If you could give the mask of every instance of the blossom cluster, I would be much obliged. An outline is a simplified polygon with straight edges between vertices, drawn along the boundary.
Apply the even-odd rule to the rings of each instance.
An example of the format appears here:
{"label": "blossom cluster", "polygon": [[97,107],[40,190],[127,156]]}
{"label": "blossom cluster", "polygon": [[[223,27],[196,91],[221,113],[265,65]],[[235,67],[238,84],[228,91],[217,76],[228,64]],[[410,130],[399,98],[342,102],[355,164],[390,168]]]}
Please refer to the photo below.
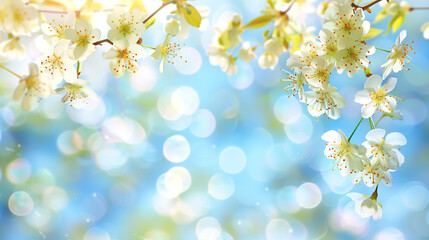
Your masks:
{"label": "blossom cluster", "polygon": [[[8,62],[22,58],[26,55],[26,48],[20,41],[21,36],[33,36],[42,55],[29,65],[29,75],[23,76],[15,73],[0,63],[0,67],[20,78],[18,85],[13,95],[15,101],[22,100],[21,104],[23,111],[31,111],[42,98],[46,98],[53,94],[64,94],[62,102],[76,108],[82,108],[98,96],[89,86],[91,81],[81,79],[80,75],[86,59],[97,51],[96,47],[108,42],[112,47],[102,54],[105,59],[109,60],[110,70],[114,77],[121,77],[127,72],[134,74],[140,69],[138,61],[147,55],[144,47],[149,48],[153,59],[161,59],[160,71],[162,72],[165,61],[173,63],[181,44],[170,43],[171,38],[176,36],[184,40],[189,34],[190,26],[199,28],[203,19],[209,13],[206,8],[197,9],[184,0],[164,1],[160,7],[151,15],[147,14],[143,3],[136,4],[136,0],[125,4],[120,0],[111,10],[106,10],[101,3],[95,3],[89,0],[79,9],[66,3],[51,1],[42,1],[37,4],[27,3],[23,0],[11,0],[5,2],[0,8],[0,62]],[[166,35],[165,42],[154,47],[142,44],[142,36],[147,28],[153,25],[155,20],[153,16],[160,10],[170,4],[176,5],[176,9],[170,13],[164,27]],[[101,39],[102,31],[91,23],[92,15],[96,12],[107,12],[107,24],[110,28],[105,39]],[[9,38],[3,40],[5,33]],[[59,11],[50,9],[57,7]],[[47,11],[44,7],[51,7]],[[37,33],[42,36],[36,38]]]}
{"label": "blossom cluster", "polygon": [[[349,138],[342,130],[335,131],[331,130],[322,135],[322,139],[327,142],[324,153],[327,158],[334,160],[334,169],[337,168],[342,176],[347,177],[351,175],[353,184],[363,182],[367,187],[377,186],[373,195],[369,197],[356,193],[348,194],[356,203],[356,210],[363,217],[373,216],[375,220],[381,218],[381,206],[377,201],[378,191],[378,183],[383,182],[389,186],[393,183],[391,173],[404,162],[404,156],[399,152],[399,147],[406,144],[406,138],[398,132],[393,132],[386,135],[386,130],[376,127],[381,119],[388,116],[394,119],[402,119],[402,114],[396,109],[398,97],[390,95],[398,80],[392,77],[387,79],[384,85],[382,84],[392,71],[396,73],[402,70],[406,62],[410,60],[408,53],[414,49],[407,44],[402,43],[407,35],[405,30],[400,33],[396,42],[387,56],[387,61],[382,65],[383,71],[383,76],[373,75],[369,68],[371,63],[368,57],[376,52],[375,46],[369,45],[366,41],[369,37],[371,29],[369,22],[365,20],[365,8],[357,7],[349,0],[337,0],[327,8],[324,14],[324,23],[318,37],[302,44],[301,48],[290,56],[286,64],[288,68],[292,69],[293,73],[287,73],[287,78],[281,80],[287,83],[286,91],[292,96],[298,95],[300,101],[307,104],[308,112],[315,117],[325,115],[333,120],[341,117],[341,109],[347,105],[345,99],[330,82],[332,72],[335,68],[338,74],[347,73],[348,77],[352,78],[360,71],[364,71],[368,78],[364,85],[364,89],[356,93],[354,101],[362,105],[361,112],[362,118]],[[359,145],[349,142],[363,119],[369,119],[371,129],[366,135],[366,141]],[[383,113],[375,125],[372,118],[377,111]]]}
{"label": "blossom cluster", "polygon": [[[299,48],[301,42],[305,42],[313,38],[314,27],[307,28],[301,20],[305,18],[305,14],[316,11],[313,5],[314,0],[296,1],[287,1],[267,0],[267,6],[262,15],[252,20],[246,24],[244,24],[240,15],[234,14],[228,23],[216,28],[217,33],[207,51],[207,54],[210,58],[211,65],[219,65],[223,71],[230,75],[238,73],[237,60],[239,59],[247,63],[257,58],[259,66],[264,69],[269,68],[273,70],[279,61],[279,56],[288,50],[295,51]],[[273,25],[272,29],[266,30],[263,35],[264,42],[254,45],[247,41],[243,41],[241,35],[246,30],[261,28],[271,23]],[[264,52],[257,56],[255,50],[262,45],[264,46]],[[233,53],[234,49],[238,49],[238,53],[235,57]]]}

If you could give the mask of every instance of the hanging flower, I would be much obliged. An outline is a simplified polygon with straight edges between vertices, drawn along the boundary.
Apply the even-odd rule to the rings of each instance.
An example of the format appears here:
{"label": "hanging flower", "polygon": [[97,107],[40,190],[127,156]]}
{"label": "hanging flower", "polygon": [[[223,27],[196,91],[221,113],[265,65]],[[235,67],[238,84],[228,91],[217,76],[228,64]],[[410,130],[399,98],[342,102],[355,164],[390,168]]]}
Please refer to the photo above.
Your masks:
{"label": "hanging flower", "polygon": [[275,38],[271,38],[264,43],[264,45],[266,52],[261,55],[258,60],[258,63],[260,67],[264,69],[269,68],[274,69],[278,62],[278,56],[282,54],[284,50],[284,48],[282,44],[279,39]]}
{"label": "hanging flower", "polygon": [[385,84],[381,87],[382,79],[379,75],[373,75],[367,79],[364,86],[364,90],[358,92],[355,96],[355,102],[363,104],[361,111],[362,117],[367,118],[371,117],[375,112],[376,110],[381,111],[388,113],[392,113],[394,111],[397,104],[396,97],[391,96],[386,94],[393,90],[396,84],[397,80],[396,78],[389,78]]}
{"label": "hanging flower", "polygon": [[230,75],[238,73],[238,68],[235,63],[236,59],[236,58],[233,57],[231,53],[227,53],[221,46],[214,44],[215,45],[210,45],[207,51],[207,55],[209,56],[209,60],[212,65],[219,65],[223,71]]}
{"label": "hanging flower", "polygon": [[373,199],[365,195],[359,193],[353,192],[352,193],[348,193],[347,196],[351,198],[354,201],[355,205],[355,209],[356,213],[360,215],[363,219],[368,217],[373,216],[373,220],[377,220],[381,219],[382,215],[382,204],[378,203],[376,199]]}
{"label": "hanging flower", "polygon": [[238,54],[238,57],[243,60],[243,61],[247,63],[256,58],[256,53],[255,55],[254,50],[251,46],[250,42],[244,42],[241,47]]}
{"label": "hanging flower", "polygon": [[407,34],[406,35],[406,30],[403,30],[399,35],[396,41],[396,43],[392,48],[392,49],[387,58],[387,62],[380,67],[384,67],[383,74],[383,79],[384,79],[390,74],[392,70],[396,73],[402,70],[406,61],[405,58],[408,57],[407,61],[409,61],[409,57],[407,53],[413,50],[412,46],[407,45],[409,44],[404,44],[400,45],[405,38]]}
{"label": "hanging flower", "polygon": [[123,9],[119,9],[108,15],[107,20],[108,25],[112,28],[108,33],[108,38],[112,41],[118,40],[125,39],[132,43],[137,41],[144,32],[146,28],[143,22],[145,16],[138,9],[134,9],[130,12],[126,11]]}
{"label": "hanging flower", "polygon": [[23,111],[29,111],[33,109],[40,97],[47,98],[51,93],[51,86],[47,81],[42,79],[39,75],[39,71],[37,65],[32,62],[29,66],[30,75],[20,79],[19,83],[13,94],[13,100],[18,101],[23,97],[21,105]]}
{"label": "hanging flower", "polygon": [[357,145],[350,143],[343,132],[339,129],[339,133],[333,130],[331,130],[322,135],[322,139],[328,142],[324,151],[325,156],[329,159],[333,159],[337,160],[334,162],[339,169],[342,176],[348,176],[354,171],[363,171],[363,164],[360,155],[364,149],[364,148],[359,149],[361,153],[359,153]]}
{"label": "hanging flower", "polygon": [[96,51],[95,47],[93,43],[99,40],[101,33],[99,29],[93,29],[90,23],[83,20],[79,20],[75,22],[75,27],[72,29],[66,29],[65,34],[66,38],[70,40],[72,44],[76,44],[70,49],[72,58],[76,60],[85,60],[88,56],[92,54]]}
{"label": "hanging flower", "polygon": [[374,129],[367,133],[366,138],[368,140],[361,144],[366,148],[366,155],[370,160],[371,165],[375,168],[380,167],[383,171],[392,170],[396,170],[396,166],[400,166],[404,161],[404,156],[396,148],[400,146],[406,145],[407,141],[405,137],[400,133],[396,132],[390,133],[385,137],[386,131],[382,129]]}
{"label": "hanging flower", "polygon": [[86,84],[90,84],[86,81],[78,79],[77,78],[74,82],[68,83],[68,82],[63,84],[62,87],[54,90],[55,94],[60,94],[65,92],[66,94],[63,96],[62,101],[65,104],[67,104],[74,107],[74,108],[79,109],[85,107],[88,103],[88,99],[96,99],[97,97],[96,93]]}
{"label": "hanging flower", "polygon": [[131,43],[127,39],[117,40],[113,42],[113,47],[109,50],[103,54],[103,58],[110,59],[110,69],[112,74],[116,77],[120,77],[124,74],[125,70],[130,72],[135,73],[139,68],[137,61],[144,57],[145,53],[144,49],[139,45],[135,43]]}

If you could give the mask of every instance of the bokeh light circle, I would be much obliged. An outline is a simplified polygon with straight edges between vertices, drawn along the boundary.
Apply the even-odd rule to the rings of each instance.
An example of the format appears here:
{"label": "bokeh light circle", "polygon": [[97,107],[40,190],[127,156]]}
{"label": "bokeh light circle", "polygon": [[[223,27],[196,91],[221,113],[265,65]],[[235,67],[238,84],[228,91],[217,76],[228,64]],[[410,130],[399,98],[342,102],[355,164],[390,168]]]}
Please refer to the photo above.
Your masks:
{"label": "bokeh light circle", "polygon": [[63,189],[59,187],[53,186],[45,189],[43,193],[43,202],[45,206],[50,208],[55,211],[58,211],[63,209],[67,204],[68,200],[68,196],[64,189]]}
{"label": "bokeh light circle", "polygon": [[163,149],[163,153],[166,159],[171,162],[177,163],[182,162],[187,159],[190,154],[191,150],[190,146],[186,138],[180,135],[175,135],[170,137],[164,142]]}
{"label": "bokeh light circle", "polygon": [[179,88],[175,90],[172,94],[171,99],[172,105],[176,108],[174,109],[178,109],[181,114],[186,115],[191,115],[198,109],[199,103],[199,96],[198,94],[193,88],[189,87],[179,87]]}
{"label": "bokeh light circle", "polygon": [[182,167],[172,167],[165,175],[165,176],[164,182],[166,189],[174,194],[179,194],[188,190],[191,185],[191,176],[189,172],[186,168]]}
{"label": "bokeh light circle", "polygon": [[84,238],[84,240],[110,240],[110,236],[108,232],[103,229],[97,227],[93,227],[86,231]]}
{"label": "bokeh light circle", "polygon": [[219,222],[216,218],[210,217],[206,217],[202,218],[197,222],[195,231],[198,238],[198,239],[205,240],[216,240],[221,236],[221,232],[222,230]]}
{"label": "bokeh light circle", "polygon": [[313,124],[311,120],[306,116],[305,115],[301,115],[297,120],[297,121],[292,124],[286,124],[284,125],[284,129],[288,137],[291,141],[295,143],[300,144],[307,142],[311,137],[313,132]]}
{"label": "bokeh light circle", "polygon": [[26,192],[24,191],[20,191],[13,193],[10,197],[8,201],[9,210],[15,215],[18,216],[25,216],[31,213],[33,209],[34,205],[32,197]]}
{"label": "bokeh light circle", "polygon": [[209,110],[203,109],[199,109],[193,114],[192,119],[190,126],[190,130],[194,135],[198,137],[203,138],[210,136],[214,131],[216,127],[216,120],[214,116]]}
{"label": "bokeh light circle", "polygon": [[208,186],[208,192],[212,197],[216,199],[223,200],[227,199],[232,196],[235,190],[235,184],[233,179],[229,176],[225,174],[215,174],[210,180]]}
{"label": "bokeh light circle", "polygon": [[242,149],[239,148],[235,146],[231,146],[226,148],[221,152],[219,159],[219,163],[221,168],[224,172],[232,174],[236,174],[242,171],[244,168],[246,164],[246,156]]}
{"label": "bokeh light circle", "polygon": [[265,235],[267,240],[280,240],[291,239],[293,230],[290,225],[286,220],[278,218],[271,220],[266,227],[265,231]]}
{"label": "bokeh light circle", "polygon": [[274,114],[276,118],[276,119],[285,124],[292,124],[294,123],[301,117],[302,113],[301,105],[299,101],[295,98],[290,98],[284,95],[279,98],[276,101],[274,105]]}
{"label": "bokeh light circle", "polygon": [[312,183],[305,183],[298,187],[298,188],[296,192],[296,196],[297,202],[301,207],[309,209],[317,207],[320,203],[322,199],[322,194],[320,189],[316,184]]}
{"label": "bokeh light circle", "polygon": [[9,163],[6,169],[6,176],[9,181],[14,184],[21,184],[27,181],[29,178],[31,174],[31,166],[26,160],[22,159],[17,159]]}
{"label": "bokeh light circle", "polygon": [[276,197],[276,201],[279,208],[285,212],[290,213],[294,213],[300,210],[301,208],[296,199],[296,192],[297,188],[292,186],[288,186],[281,189],[277,191]]}
{"label": "bokeh light circle", "polygon": [[182,59],[176,60],[174,64],[175,69],[180,73],[186,75],[190,75],[195,73],[201,68],[202,62],[202,58],[200,53],[195,49],[191,47],[183,47],[178,53],[178,55],[182,56]]}

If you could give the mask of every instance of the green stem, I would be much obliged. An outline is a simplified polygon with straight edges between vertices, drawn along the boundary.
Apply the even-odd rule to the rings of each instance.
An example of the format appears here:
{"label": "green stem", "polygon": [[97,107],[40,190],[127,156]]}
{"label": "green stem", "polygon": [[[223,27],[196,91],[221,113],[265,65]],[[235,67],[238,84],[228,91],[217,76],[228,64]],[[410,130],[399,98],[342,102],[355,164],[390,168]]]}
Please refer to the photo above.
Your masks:
{"label": "green stem", "polygon": [[140,44],[141,46],[155,50],[157,49],[154,47],[149,46],[144,44]]}
{"label": "green stem", "polygon": [[78,61],[77,64],[77,74],[78,78],[81,73],[82,64],[81,61]]}
{"label": "green stem", "polygon": [[379,123],[386,115],[383,114],[377,122],[376,122],[375,126],[376,128]]}
{"label": "green stem", "polygon": [[371,130],[376,128],[372,119],[372,117],[369,117],[369,122],[371,129]]}
{"label": "green stem", "polygon": [[0,68],[3,68],[5,70],[18,78],[23,79],[21,78],[23,77],[18,74],[14,72],[8,68],[4,66],[1,64],[0,63]]}
{"label": "green stem", "polygon": [[360,125],[364,118],[362,117],[355,128],[352,133],[348,139],[349,143],[351,139],[359,126]]}
{"label": "green stem", "polygon": [[375,47],[376,49],[382,51],[390,53],[391,51],[386,50],[381,48]]}

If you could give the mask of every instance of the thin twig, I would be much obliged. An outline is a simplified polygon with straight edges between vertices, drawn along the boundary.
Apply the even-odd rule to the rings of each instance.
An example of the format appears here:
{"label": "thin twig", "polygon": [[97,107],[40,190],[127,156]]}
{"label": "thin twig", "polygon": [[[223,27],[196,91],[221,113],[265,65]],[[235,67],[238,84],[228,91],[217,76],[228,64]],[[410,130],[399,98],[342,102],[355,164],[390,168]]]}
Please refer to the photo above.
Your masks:
{"label": "thin twig", "polygon": [[429,7],[411,7],[410,6],[409,11],[420,10],[429,10]]}
{"label": "thin twig", "polygon": [[22,76],[14,72],[8,68],[0,64],[0,68],[3,68],[5,70],[18,78],[22,79]]}
{"label": "thin twig", "polygon": [[149,16],[143,21],[144,24],[148,21],[163,8],[168,5],[172,3],[172,1],[164,3],[162,5]]}
{"label": "thin twig", "polygon": [[101,44],[106,42],[112,45],[113,45],[113,42],[111,40],[107,39],[102,39],[104,40],[100,40],[98,41],[93,43],[93,45],[97,46],[98,45],[103,45]]}
{"label": "thin twig", "polygon": [[[383,0],[376,0],[364,6],[360,6],[355,4],[356,3],[352,3],[352,7],[356,8],[360,8],[365,11],[366,10],[367,10],[374,5]],[[389,0],[386,1],[389,2]]]}

